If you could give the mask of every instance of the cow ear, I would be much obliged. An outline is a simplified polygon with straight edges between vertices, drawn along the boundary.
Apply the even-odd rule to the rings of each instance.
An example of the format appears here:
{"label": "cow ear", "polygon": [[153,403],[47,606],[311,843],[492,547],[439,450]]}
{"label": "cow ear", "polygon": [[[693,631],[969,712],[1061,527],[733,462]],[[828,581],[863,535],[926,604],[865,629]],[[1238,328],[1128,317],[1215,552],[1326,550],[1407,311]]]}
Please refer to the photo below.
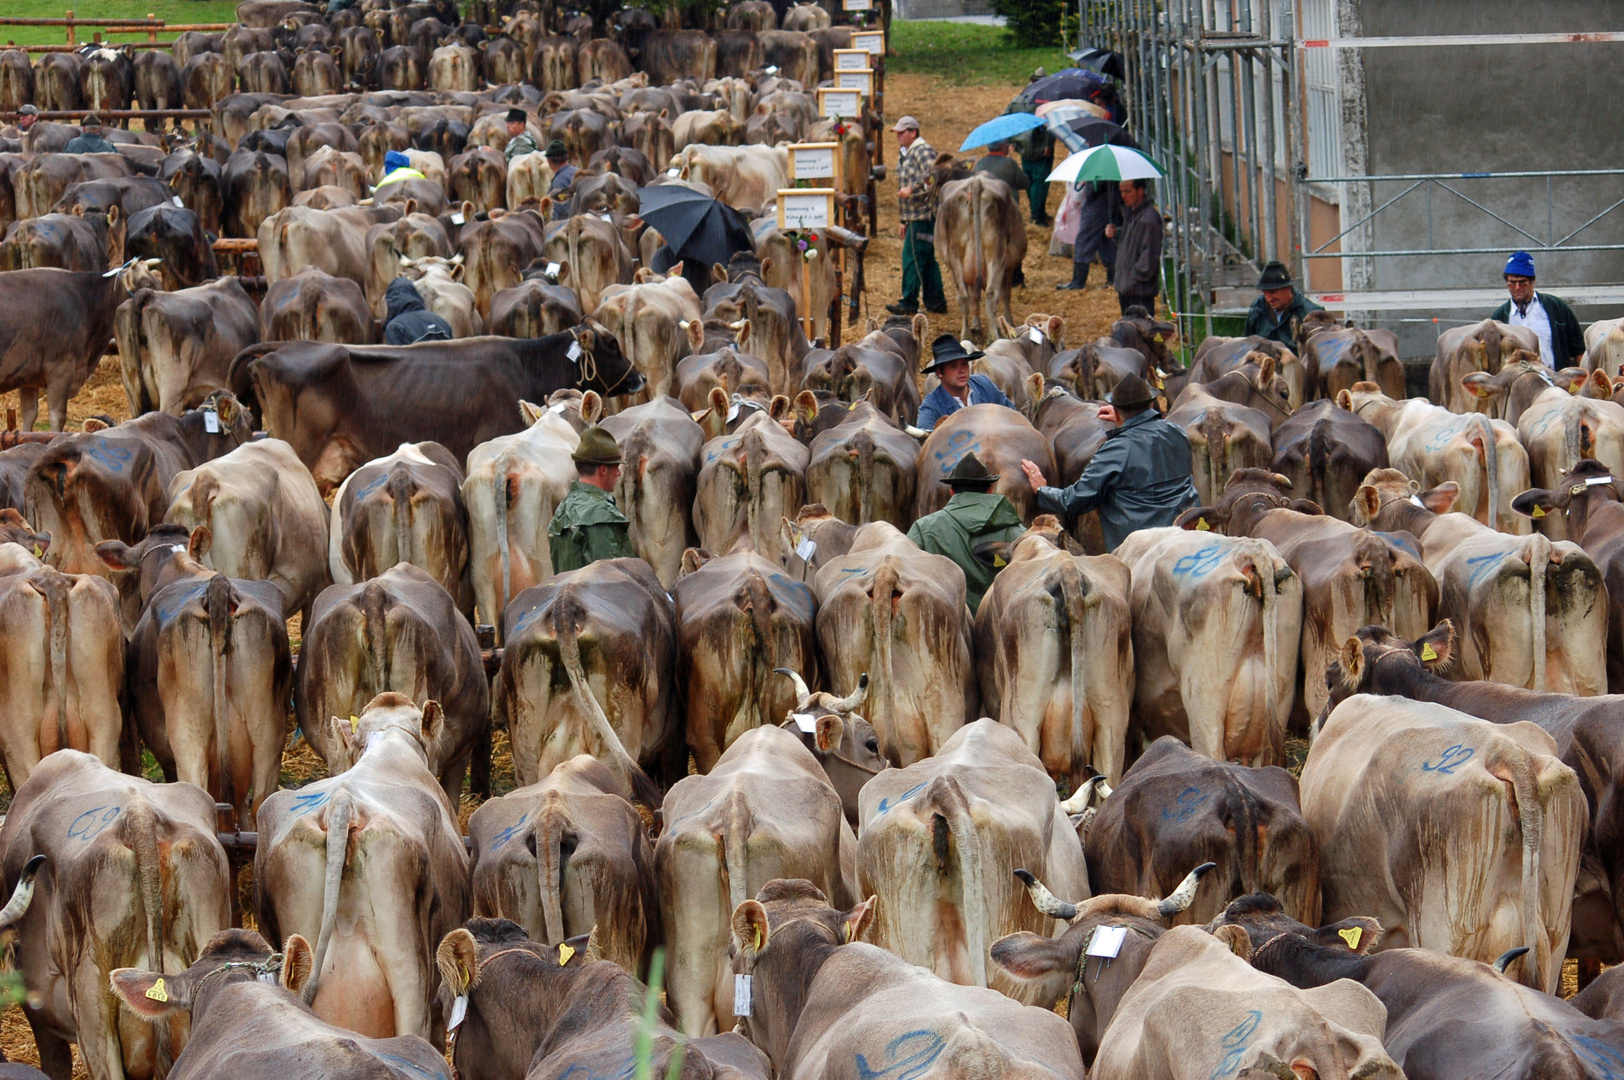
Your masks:
{"label": "cow ear", "polygon": [[94,548],[95,553],[105,565],[114,570],[133,571],[139,569],[139,558],[134,549],[120,541],[110,540],[97,543]]}
{"label": "cow ear", "polygon": [[1265,384],[1272,381],[1276,374],[1277,370],[1276,360],[1270,356],[1264,356],[1261,361],[1260,366],[1260,381]]}
{"label": "cow ear", "polygon": [[1425,668],[1435,673],[1441,673],[1447,670],[1452,663],[1455,640],[1455,631],[1451,620],[1445,619],[1430,631],[1412,643],[1412,647]]}
{"label": "cow ear", "polygon": [[792,406],[789,398],[782,394],[776,394],[771,399],[768,408],[769,418],[782,425],[792,416]]}
{"label": "cow ear", "polygon": [[1380,509],[1380,494],[1374,485],[1362,484],[1357,490],[1350,507],[1356,517],[1362,517],[1367,522],[1374,519]]}
{"label": "cow ear", "polygon": [[1035,404],[1042,400],[1045,389],[1045,377],[1040,373],[1032,373],[1027,380],[1027,384],[1029,399]]}
{"label": "cow ear", "polygon": [[1214,932],[1213,936],[1238,957],[1249,962],[1251,955],[1251,942],[1246,930],[1240,926],[1232,924],[1227,924],[1217,928]]}
{"label": "cow ear", "polygon": [[1341,668],[1343,685],[1350,690],[1357,690],[1362,679],[1364,666],[1363,643],[1357,636],[1351,636],[1344,642],[1337,661]]}
{"label": "cow ear", "polygon": [[844,723],[839,715],[830,714],[817,717],[815,727],[815,742],[820,751],[826,753],[834,752],[838,748],[844,733]]}
{"label": "cow ear", "polygon": [[300,934],[293,934],[284,944],[280,983],[284,989],[296,995],[301,994],[313,971],[313,950],[308,940]]}
{"label": "cow ear", "polygon": [[1377,919],[1366,916],[1351,917],[1319,928],[1314,932],[1314,939],[1319,945],[1330,948],[1345,947],[1357,954],[1368,954],[1380,941],[1384,935],[1384,929]]}
{"label": "cow ear", "polygon": [[741,956],[748,960],[753,960],[761,955],[767,947],[770,934],[767,915],[763,906],[755,899],[747,899],[734,910],[731,919],[731,927],[734,939]]}
{"label": "cow ear", "polygon": [[771,256],[761,258],[761,273],[764,280],[769,278],[773,269],[776,264]]}
{"label": "cow ear", "polygon": [[1014,542],[996,541],[989,541],[977,545],[973,548],[972,555],[981,564],[996,571],[1001,569],[1008,564],[1011,552],[1014,546]]}
{"label": "cow ear", "polygon": [[430,699],[424,703],[422,710],[421,734],[426,747],[433,751],[439,744],[444,727],[444,711],[438,700]]}
{"label": "cow ear", "polygon": [[741,348],[745,348],[752,337],[753,333],[753,326],[748,320],[741,320],[742,324],[736,327],[735,338],[735,345]]}
{"label": "cow ear", "polygon": [[1519,494],[1512,500],[1511,507],[1514,512],[1533,519],[1543,518],[1559,508],[1554,493],[1545,489],[1529,489]]}
{"label": "cow ear", "polygon": [[556,282],[561,283],[570,275],[570,264],[566,261],[560,261],[558,270],[555,276]]}
{"label": "cow ear", "polygon": [[1611,398],[1617,384],[1611,378],[1606,372],[1598,369],[1590,374],[1590,385],[1592,393],[1596,396],[1602,398]]}
{"label": "cow ear", "polygon": [[1461,386],[1469,393],[1481,398],[1491,397],[1495,389],[1493,376],[1485,372],[1471,372],[1461,378]]}
{"label": "cow ear", "polygon": [[795,397],[794,402],[796,417],[801,424],[809,426],[815,422],[819,411],[816,397],[811,390],[801,390]]}
{"label": "cow ear", "polygon": [[682,555],[678,577],[680,578],[696,571],[712,559],[711,553],[702,548],[690,547],[685,549]]}
{"label": "cow ear", "polygon": [[1189,508],[1175,519],[1174,526],[1189,531],[1221,531],[1227,516],[1221,516],[1217,507],[1211,506]]}
{"label": "cow ear", "polygon": [[214,407],[220,423],[229,428],[236,420],[237,402],[232,398],[223,394],[215,396]]}
{"label": "cow ear", "polygon": [[704,339],[702,320],[684,320],[679,323],[679,327],[687,339],[691,352],[697,352],[702,348]]}
{"label": "cow ear", "polygon": [[532,426],[545,415],[547,410],[543,407],[522,399],[518,402],[522,420],[526,427]]}
{"label": "cow ear", "polygon": [[1417,497],[1424,508],[1438,514],[1448,513],[1453,506],[1460,493],[1459,484],[1453,481],[1447,481],[1434,488],[1418,493]]}
{"label": "cow ear", "polygon": [[1346,388],[1337,393],[1335,401],[1337,407],[1350,412],[1354,409],[1351,394]]}
{"label": "cow ear", "polygon": [[580,404],[580,417],[589,425],[596,425],[603,416],[604,402],[602,397],[596,390],[587,390],[582,396]]}
{"label": "cow ear", "polygon": [[719,262],[714,262],[711,268],[711,277],[712,283],[719,284],[723,284],[727,283],[727,272],[725,266]]}
{"label": "cow ear", "polygon": [[1059,939],[1044,937],[1031,932],[1019,932],[1005,936],[995,942],[990,951],[991,959],[1016,979],[1031,980],[1056,972],[1070,973],[1076,970],[1078,945],[1076,940],[1068,944]]}
{"label": "cow ear", "polygon": [[341,751],[346,756],[353,755],[356,739],[356,732],[358,725],[358,717],[353,715],[346,720],[336,716],[331,716],[328,722],[335,747]]}
{"label": "cow ear", "polygon": [[120,207],[116,204],[108,208],[106,215],[106,221],[109,228],[115,228],[121,217]]}
{"label": "cow ear", "polygon": [[94,416],[86,419],[82,422],[81,429],[83,433],[92,433],[108,429],[111,425]]}
{"label": "cow ear", "polygon": [[155,1022],[177,1012],[189,1011],[191,1004],[191,983],[184,975],[162,975],[133,968],[119,968],[110,973],[110,988],[133,1014],[149,1022]]}
{"label": "cow ear", "polygon": [[447,934],[442,940],[436,952],[435,962],[445,985],[454,997],[464,996],[478,983],[479,969],[477,944],[472,934],[465,928],[458,928]]}
{"label": "cow ear", "polygon": [[1050,340],[1058,348],[1063,339],[1063,333],[1065,325],[1064,319],[1059,316],[1049,316],[1046,333]]}
{"label": "cow ear", "polygon": [[212,546],[212,532],[207,525],[198,525],[191,532],[188,544],[188,554],[194,559],[200,561],[205,558]]}
{"label": "cow ear", "polygon": [[880,902],[878,898],[872,896],[846,913],[840,921],[840,944],[849,945],[855,941],[861,941],[874,919],[874,905]]}

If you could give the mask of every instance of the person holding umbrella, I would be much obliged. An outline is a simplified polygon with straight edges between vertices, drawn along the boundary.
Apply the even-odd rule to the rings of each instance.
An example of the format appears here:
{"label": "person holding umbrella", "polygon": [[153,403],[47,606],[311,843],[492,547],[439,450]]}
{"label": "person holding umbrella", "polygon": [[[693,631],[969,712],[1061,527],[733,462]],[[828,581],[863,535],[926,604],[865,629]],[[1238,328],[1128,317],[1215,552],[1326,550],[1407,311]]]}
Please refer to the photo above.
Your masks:
{"label": "person holding umbrella", "polygon": [[678,184],[662,184],[638,189],[639,216],[666,241],[650,259],[650,269],[657,273],[666,273],[679,262],[683,264],[682,276],[693,286],[697,295],[702,296],[712,282],[712,267],[719,264],[725,267],[736,252],[755,251],[749,223],[739,211],[702,192]]}
{"label": "person holding umbrella", "polygon": [[[1117,245],[1114,239],[1115,229],[1123,221],[1123,205],[1117,184],[1109,181],[1095,181],[1084,184],[1078,227],[1073,247],[1074,268],[1071,281],[1058,284],[1054,287],[1060,291],[1085,289],[1091,265],[1096,257],[1104,267],[1107,287],[1113,285]],[[1112,237],[1106,236],[1109,228]]]}
{"label": "person holding umbrella", "polygon": [[930,169],[935,163],[938,153],[920,137],[919,122],[913,117],[905,114],[892,126],[899,143],[898,183],[899,234],[903,241],[902,264],[902,298],[885,309],[896,316],[917,314],[919,295],[923,291],[925,311],[945,315],[947,307],[940,270],[936,259],[934,241],[936,194],[925,182]]}

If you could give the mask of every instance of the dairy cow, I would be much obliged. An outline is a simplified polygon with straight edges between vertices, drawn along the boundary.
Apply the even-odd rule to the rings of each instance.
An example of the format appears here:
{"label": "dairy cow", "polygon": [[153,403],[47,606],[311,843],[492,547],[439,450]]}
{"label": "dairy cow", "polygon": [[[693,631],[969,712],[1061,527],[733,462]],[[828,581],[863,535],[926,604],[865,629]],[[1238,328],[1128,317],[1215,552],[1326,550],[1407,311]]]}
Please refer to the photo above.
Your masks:
{"label": "dairy cow", "polygon": [[132,416],[155,410],[177,415],[202,403],[209,394],[226,386],[230,363],[237,353],[258,340],[258,312],[236,277],[226,277],[211,283],[173,292],[139,289],[115,312],[114,333],[119,349],[121,376]]}
{"label": "dairy cow", "polygon": [[1326,513],[1345,521],[1360,480],[1373,469],[1389,467],[1386,439],[1375,426],[1329,400],[1308,403],[1277,426],[1272,434],[1273,458],[1268,468],[1288,478],[1294,495],[1318,504]]}
{"label": "dairy cow", "polygon": [[1435,358],[1430,369],[1428,397],[1440,406],[1459,413],[1482,412],[1494,416],[1493,402],[1478,397],[1463,387],[1462,378],[1473,372],[1498,373],[1506,359],[1518,350],[1527,350],[1537,354],[1540,348],[1537,336],[1530,329],[1486,319],[1477,324],[1446,329],[1439,335]]}
{"label": "dairy cow", "polygon": [[704,442],[703,431],[681,407],[670,398],[659,398],[604,418],[602,424],[616,439],[625,462],[614,493],[619,507],[629,520],[629,535],[634,551],[652,566],[663,584],[671,586],[681,572],[683,551],[696,540],[691,523],[701,450]]}
{"label": "dairy cow", "polygon": [[804,501],[805,477],[810,453],[767,414],[756,411],[730,434],[715,437],[703,445],[693,511],[694,526],[702,547],[714,553],[727,553],[742,543],[768,559],[780,559],[781,538],[773,523],[799,509]]}
{"label": "dairy cow", "polygon": [[689,344],[680,324],[700,321],[701,308],[692,286],[675,269],[665,281],[624,285],[610,284],[602,288],[592,317],[617,337],[622,352],[644,377],[645,385],[641,394],[647,399],[673,394],[674,364],[687,353]]}
{"label": "dairy cow", "polygon": [[348,278],[335,278],[314,266],[268,286],[259,314],[259,338],[264,341],[311,341],[363,345],[376,342],[382,328],[372,316],[361,286]]}
{"label": "dairy cow", "polygon": [[839,423],[821,432],[811,441],[806,475],[808,499],[823,504],[838,517],[858,525],[881,519],[903,529],[914,521],[915,475],[918,444],[867,399],[856,402]]}
{"label": "dairy cow", "polygon": [[402,444],[394,453],[367,463],[346,478],[333,499],[329,530],[328,565],[334,584],[347,585],[371,580],[396,564],[409,563],[422,569],[454,597],[464,614],[472,613],[472,595],[466,579],[469,551],[467,514],[460,489],[463,479],[462,465],[436,442]]}
{"label": "dairy cow", "polygon": [[1034,494],[1019,466],[1023,458],[1035,461],[1046,477],[1055,478],[1054,457],[1046,438],[1019,413],[998,404],[981,404],[961,408],[938,423],[919,449],[914,515],[916,519],[945,507],[954,492],[942,481],[964,455],[972,452],[999,477],[991,490],[1008,498],[1023,520],[1034,513]]}

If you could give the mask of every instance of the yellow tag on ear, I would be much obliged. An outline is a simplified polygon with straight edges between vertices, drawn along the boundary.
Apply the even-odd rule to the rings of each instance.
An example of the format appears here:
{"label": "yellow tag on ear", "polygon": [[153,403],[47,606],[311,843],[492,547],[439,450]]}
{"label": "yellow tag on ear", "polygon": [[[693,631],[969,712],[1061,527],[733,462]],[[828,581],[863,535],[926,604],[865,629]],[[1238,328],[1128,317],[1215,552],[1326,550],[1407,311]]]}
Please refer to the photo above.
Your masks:
{"label": "yellow tag on ear", "polygon": [[1346,942],[1350,949],[1357,949],[1362,936],[1362,927],[1355,926],[1338,931],[1338,936]]}
{"label": "yellow tag on ear", "polygon": [[358,731],[358,717],[353,714],[349,717],[352,727],[352,735]]}
{"label": "yellow tag on ear", "polygon": [[1002,555],[995,554],[993,560],[993,564],[995,568],[1001,568],[1007,565],[1007,561]]}
{"label": "yellow tag on ear", "polygon": [[1582,380],[1575,380],[1569,383],[1568,390],[1570,394],[1576,395],[1580,393],[1582,384]]}
{"label": "yellow tag on ear", "polygon": [[1420,654],[1421,659],[1425,661],[1432,661],[1438,659],[1438,654],[1429,642],[1424,642]]}
{"label": "yellow tag on ear", "polygon": [[1153,338],[1154,342],[1159,344],[1165,342],[1162,333],[1156,333]]}
{"label": "yellow tag on ear", "polygon": [[33,553],[36,558],[43,558],[44,550],[37,542],[33,549]]}
{"label": "yellow tag on ear", "polygon": [[1195,531],[1210,531],[1211,528],[1203,516],[1197,520],[1195,527]]}
{"label": "yellow tag on ear", "polygon": [[573,947],[567,944],[560,944],[558,949],[559,961],[560,967],[565,966],[576,951]]}
{"label": "yellow tag on ear", "polygon": [[1530,515],[1533,518],[1537,519],[1546,516],[1546,511],[1541,506],[1535,505]]}
{"label": "yellow tag on ear", "polygon": [[145,992],[146,997],[163,1003],[167,1003],[169,996],[166,991],[163,978],[159,977],[155,982],[154,985]]}
{"label": "yellow tag on ear", "polygon": [[763,945],[763,936],[760,928],[756,927],[753,931],[753,950],[759,952]]}

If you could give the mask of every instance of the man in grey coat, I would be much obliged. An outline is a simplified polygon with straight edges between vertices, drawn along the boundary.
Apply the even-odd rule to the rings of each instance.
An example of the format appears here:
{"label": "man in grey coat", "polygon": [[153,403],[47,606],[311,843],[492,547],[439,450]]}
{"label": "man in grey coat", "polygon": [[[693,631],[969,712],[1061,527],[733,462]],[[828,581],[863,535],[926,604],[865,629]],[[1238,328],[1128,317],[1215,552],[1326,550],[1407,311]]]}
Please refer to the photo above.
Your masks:
{"label": "man in grey coat", "polygon": [[1159,210],[1151,199],[1144,180],[1125,180],[1120,183],[1123,220],[1121,225],[1107,224],[1105,231],[1106,238],[1116,240],[1117,248],[1114,267],[1113,284],[1118,294],[1120,311],[1125,314],[1131,306],[1142,306],[1148,314],[1155,315],[1155,303],[1160,287],[1164,224]]}
{"label": "man in grey coat", "polygon": [[1046,486],[1038,464],[1024,459],[1020,465],[1036,495],[1036,508],[1049,513],[1076,515],[1098,508],[1107,551],[1113,551],[1132,533],[1140,529],[1172,525],[1179,514],[1196,504],[1199,496],[1192,482],[1189,443],[1183,430],[1161,418],[1153,406],[1154,394],[1146,382],[1137,375],[1126,375],[1114,386],[1109,404],[1100,408],[1099,419],[1116,424],[1077,481],[1065,489]]}

